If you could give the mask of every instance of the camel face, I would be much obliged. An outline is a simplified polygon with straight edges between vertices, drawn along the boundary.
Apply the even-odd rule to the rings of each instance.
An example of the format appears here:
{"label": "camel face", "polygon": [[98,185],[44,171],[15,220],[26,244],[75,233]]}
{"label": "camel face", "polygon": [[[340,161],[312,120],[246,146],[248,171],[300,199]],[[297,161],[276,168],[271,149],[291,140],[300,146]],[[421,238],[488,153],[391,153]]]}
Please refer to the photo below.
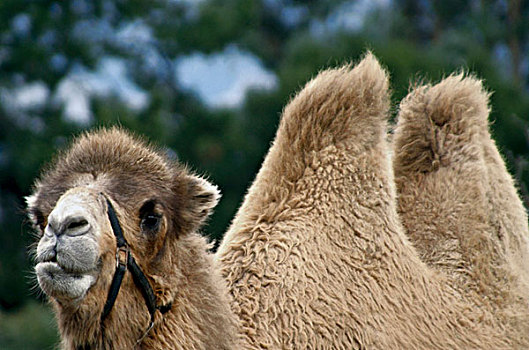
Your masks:
{"label": "camel face", "polygon": [[65,193],[59,200],[57,204],[48,217],[48,222],[38,243],[36,254],[37,265],[35,269],[39,284],[46,294],[64,302],[78,300],[84,297],[91,286],[96,282],[99,271],[98,264],[100,256],[99,239],[105,230],[108,231],[108,223],[101,219],[105,217],[103,202],[101,196],[94,192],[81,188],[75,188]]}
{"label": "camel face", "polygon": [[[59,328],[65,348],[133,348],[136,341],[146,334],[146,329],[161,327],[172,322],[175,297],[180,297],[190,282],[203,293],[208,287],[209,305],[200,299],[203,315],[200,319],[211,317],[220,319],[215,324],[234,328],[235,322],[226,302],[222,282],[210,276],[213,266],[208,243],[197,231],[218,201],[220,195],[216,187],[169,158],[158,149],[122,130],[114,128],[81,135],[37,180],[32,194],[27,198],[28,214],[37,232],[38,238],[35,254],[35,270],[39,286],[48,297],[58,315]],[[111,329],[128,334],[119,344],[110,345]],[[212,326],[206,338],[216,338],[211,336],[217,329]],[[130,320],[133,314],[135,319],[124,327],[123,320]],[[198,338],[203,329],[197,326],[196,333]],[[226,343],[235,341],[233,337],[228,337]],[[188,304],[178,304],[187,308]]]}
{"label": "camel face", "polygon": [[[105,187],[96,181],[85,186],[75,187],[66,191],[58,200],[48,216],[36,250],[36,264],[35,269],[39,285],[46,294],[62,303],[78,303],[86,296],[91,287],[98,284],[107,290],[117,262],[117,243],[109,220],[107,200],[111,200],[105,192]],[[163,242],[168,224],[163,213],[164,204],[159,200],[150,198],[140,192],[141,197],[131,197],[129,201],[139,203],[125,208],[114,202],[113,206],[118,213],[122,213],[120,223],[123,227],[125,237],[130,247],[132,256],[142,262],[147,262],[153,259]]]}

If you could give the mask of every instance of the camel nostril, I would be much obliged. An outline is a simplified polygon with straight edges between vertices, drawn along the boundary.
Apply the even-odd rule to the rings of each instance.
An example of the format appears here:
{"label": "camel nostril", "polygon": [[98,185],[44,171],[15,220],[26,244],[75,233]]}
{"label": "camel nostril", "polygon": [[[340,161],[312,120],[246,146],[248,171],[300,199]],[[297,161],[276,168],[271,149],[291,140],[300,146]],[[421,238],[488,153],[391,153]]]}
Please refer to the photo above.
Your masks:
{"label": "camel nostril", "polygon": [[72,222],[70,223],[67,228],[69,229],[73,229],[78,228],[84,226],[85,226],[89,223],[86,220],[82,219],[83,220]]}
{"label": "camel nostril", "polygon": [[73,218],[65,225],[66,229],[66,231],[72,231],[76,232],[83,229],[88,226],[88,221],[81,217],[79,218]]}

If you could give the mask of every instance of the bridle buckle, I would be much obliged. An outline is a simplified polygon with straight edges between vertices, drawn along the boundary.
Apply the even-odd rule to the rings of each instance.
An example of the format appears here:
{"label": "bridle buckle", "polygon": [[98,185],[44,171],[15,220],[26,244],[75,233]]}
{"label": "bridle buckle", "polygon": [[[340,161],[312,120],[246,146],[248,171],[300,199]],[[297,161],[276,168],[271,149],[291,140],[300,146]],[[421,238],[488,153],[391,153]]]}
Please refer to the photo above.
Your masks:
{"label": "bridle buckle", "polygon": [[116,251],[116,268],[120,267],[120,266],[124,267],[127,266],[128,261],[130,252],[128,248],[128,246],[121,246],[123,247],[118,247]]}

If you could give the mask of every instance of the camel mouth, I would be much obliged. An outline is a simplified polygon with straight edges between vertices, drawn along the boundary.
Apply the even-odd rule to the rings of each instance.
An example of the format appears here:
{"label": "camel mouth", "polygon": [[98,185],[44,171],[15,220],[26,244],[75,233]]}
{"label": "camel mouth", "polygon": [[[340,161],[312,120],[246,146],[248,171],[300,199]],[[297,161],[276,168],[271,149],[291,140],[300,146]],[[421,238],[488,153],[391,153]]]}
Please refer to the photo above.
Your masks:
{"label": "camel mouth", "polygon": [[42,260],[41,262],[50,262],[57,263],[58,265],[57,257],[58,256],[54,255],[50,257]]}
{"label": "camel mouth", "polygon": [[91,286],[95,283],[96,279],[95,271],[81,272],[68,270],[56,261],[51,261],[55,259],[51,259],[48,261],[40,262],[35,266],[35,270],[39,284],[42,289],[48,296],[66,301],[69,300],[78,300],[84,298]]}

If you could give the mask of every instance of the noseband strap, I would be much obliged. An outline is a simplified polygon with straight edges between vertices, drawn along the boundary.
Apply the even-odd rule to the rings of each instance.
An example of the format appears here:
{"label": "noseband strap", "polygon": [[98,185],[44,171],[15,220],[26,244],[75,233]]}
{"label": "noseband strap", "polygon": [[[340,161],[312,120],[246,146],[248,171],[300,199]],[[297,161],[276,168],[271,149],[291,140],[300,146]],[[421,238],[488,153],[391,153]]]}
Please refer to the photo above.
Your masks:
{"label": "noseband strap", "polygon": [[116,257],[116,270],[110,286],[107,298],[101,317],[102,324],[111,311],[118,295],[124,275],[127,269],[130,271],[134,282],[143,296],[150,315],[150,324],[148,330],[151,329],[154,323],[154,316],[157,309],[165,314],[171,308],[171,304],[160,306],[156,306],[156,298],[153,289],[144,273],[136,262],[134,258],[130,253],[130,249],[128,244],[124,237],[123,232],[112,203],[106,198],[109,221],[117,242]]}

